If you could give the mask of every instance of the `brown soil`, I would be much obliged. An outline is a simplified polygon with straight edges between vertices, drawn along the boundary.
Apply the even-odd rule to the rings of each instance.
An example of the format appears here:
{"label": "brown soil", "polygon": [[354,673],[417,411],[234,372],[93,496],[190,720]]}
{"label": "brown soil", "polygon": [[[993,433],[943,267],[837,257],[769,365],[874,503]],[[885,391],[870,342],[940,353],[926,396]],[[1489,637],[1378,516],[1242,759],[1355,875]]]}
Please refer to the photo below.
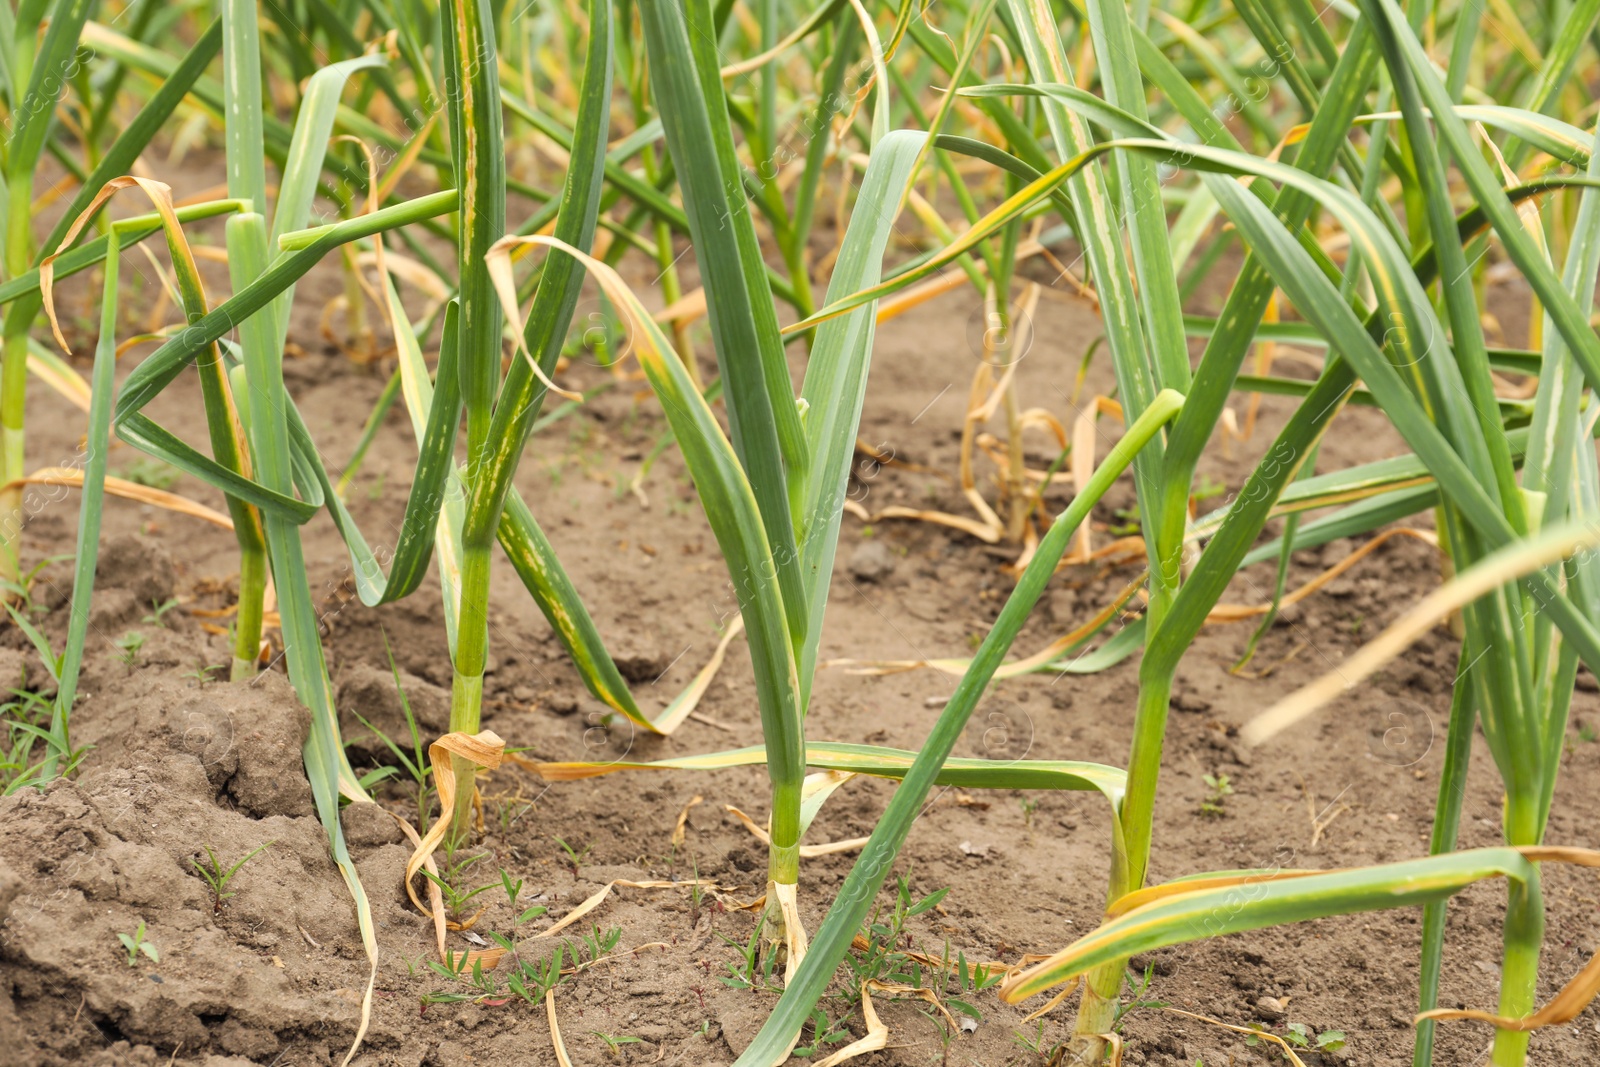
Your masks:
{"label": "brown soil", "polygon": [[[353,1037],[366,967],[346,891],[330,861],[298,756],[307,721],[279,670],[241,688],[199,679],[199,667],[227,662],[227,645],[188,611],[226,606],[237,566],[230,534],[119,500],[111,503],[75,739],[94,746],[76,779],[0,800],[0,1060],[20,1064],[338,1064]],[[1154,880],[1221,868],[1368,864],[1426,852],[1457,644],[1440,631],[1371,683],[1270,748],[1245,752],[1234,737],[1250,714],[1346,656],[1437,581],[1433,550],[1400,538],[1282,619],[1260,646],[1257,678],[1228,674],[1251,625],[1208,627],[1185,660],[1170,722],[1157,815]],[[665,455],[646,483],[647,509],[624,488],[665,426],[655,405],[626,384],[550,427],[529,448],[518,480],[647,709],[662,706],[702,664],[732,606],[723,569],[676,455]],[[711,774],[625,775],[552,786],[512,769],[487,781],[484,883],[508,869],[556,919],[611,879],[708,878],[755,896],[765,856],[724,804],[761,816],[766,801],[759,768]],[[944,791],[931,798],[896,868],[919,894],[950,887],[942,905],[908,923],[917,947],[1007,961],[1061,946],[1094,926],[1103,904],[1110,813],[1095,794]],[[1290,1021],[1347,1032],[1347,1048],[1307,1063],[1409,1064],[1420,912],[1408,910],[1311,923],[1153,953],[1147,1000],[1282,1033]],[[752,1037],[775,997],[721,982],[755,920],[676,891],[621,889],[591,917],[637,953],[574,977],[556,995],[566,1042],[577,1064],[617,1062],[594,1032],[641,1039],[620,1047],[621,1063],[724,1064]],[[930,524],[845,522],[822,656],[901,659],[964,655],[994,617],[1011,584],[999,568],[1014,555]],[[539,759],[655,758],[758,743],[760,727],[746,658],[737,646],[694,720],[665,741],[605,723],[541,617],[504,561],[496,567],[486,725]],[[347,812],[345,828],[374,907],[382,954],[373,1022],[360,1065],[554,1063],[544,1011],[524,1003],[421,1005],[450,984],[426,969],[431,929],[406,901],[400,879],[408,850],[389,816],[365,805]],[[425,728],[444,727],[450,677],[436,580],[399,605],[368,611],[350,593],[347,555],[322,516],[305,528],[306,556],[326,612],[326,647],[356,765],[369,768],[379,751],[353,712],[395,733],[400,720],[384,635]],[[862,436],[911,464],[952,473],[976,334],[976,302],[961,294],[881,328]],[[1096,676],[1037,675],[995,685],[968,729],[966,753],[1125,762],[1137,686],[1132,660]],[[820,672],[809,727],[813,738],[918,747],[954,679],[927,671],[866,678],[835,668]],[[323,344],[314,323],[338,279],[318,274],[301,285],[290,385],[332,469],[342,466],[384,381]],[[892,1046],[862,1064],[1042,1064],[1018,1039],[1038,1034],[990,991],[969,996],[983,1022],[948,1044],[916,1002],[880,1003]],[[1125,1017],[1126,1062],[1190,1066],[1281,1062],[1274,1053],[1200,1022],[1143,1006]],[[1469,890],[1452,905],[1443,1003],[1490,1009],[1495,1000],[1502,888]],[[1020,376],[1026,401],[1071,418],[1071,372],[1098,326],[1086,306],[1045,300]],[[1600,940],[1592,883],[1559,868],[1549,872],[1544,996],[1576,972]],[[348,498],[374,544],[399,520],[415,443],[396,408]],[[1579,741],[1575,723],[1600,721],[1600,700],[1585,674],[1549,840],[1579,846],[1600,793],[1600,746]],[[1017,644],[1037,649],[1105,604],[1134,572],[1086,567],[1060,575]],[[889,465],[853,485],[869,510],[892,502],[964,511],[946,474]],[[829,802],[811,835],[819,842],[869,833],[893,786],[858,779]],[[41,387],[30,406],[31,466],[75,453],[82,416]],[[1378,414],[1349,410],[1322,450],[1322,470],[1400,451]],[[1475,749],[1461,844],[1498,843],[1499,779],[1481,741]],[[72,544],[76,496],[34,494],[25,547],[35,561]],[[1290,404],[1267,397],[1255,439],[1211,450],[1205,476],[1236,489]],[[1536,1062],[1600,1062],[1594,1012],[1533,1038]],[[206,844],[229,861],[270,840],[218,909],[188,862]],[[813,929],[852,860],[838,855],[804,863],[801,910]],[[150,413],[194,441],[204,439],[198,393],[190,380],[157,399]],[[71,565],[51,565],[37,590],[43,630],[60,640]],[[1442,1030],[1438,1064],[1482,1063],[1488,1028],[1455,1023]],[[20,633],[6,630],[0,672],[44,686]],[[129,966],[116,936],[144,921],[161,960]],[[1259,603],[1271,588],[1270,564],[1242,575],[1227,600]],[[1221,816],[1202,815],[1206,773],[1231,780]],[[1300,581],[1351,551],[1347,542],[1304,553]],[[510,932],[511,911],[497,890],[476,930]],[[1046,1020],[1046,1051],[1071,1028],[1071,1003]],[[146,637],[131,666],[113,643],[131,629]],[[668,842],[679,812],[697,796],[680,850]],[[1103,526],[1133,499],[1124,486],[1096,517]],[[216,494],[186,478],[174,490],[220,507]],[[589,851],[575,875],[555,837]],[[591,387],[607,372],[578,364],[567,379]],[[150,604],[177,595],[183,606],[150,623]],[[1092,369],[1086,396],[1111,384],[1103,358]],[[383,805],[405,815],[408,795],[390,784]],[[140,459],[126,447],[113,454],[114,472]],[[90,299],[81,280],[63,299]]]}

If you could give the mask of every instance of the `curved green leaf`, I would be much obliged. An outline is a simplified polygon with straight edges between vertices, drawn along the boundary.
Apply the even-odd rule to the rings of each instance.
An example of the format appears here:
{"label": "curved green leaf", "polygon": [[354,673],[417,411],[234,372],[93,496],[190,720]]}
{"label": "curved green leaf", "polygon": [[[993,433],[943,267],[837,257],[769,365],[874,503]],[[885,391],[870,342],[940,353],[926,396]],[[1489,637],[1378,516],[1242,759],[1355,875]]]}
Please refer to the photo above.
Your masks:
{"label": "curved green leaf", "polygon": [[1126,911],[1042,963],[1008,979],[1001,987],[1001,998],[1013,1003],[1031,997],[1105,962],[1164,947],[1207,938],[1324,917],[1419,905],[1446,898],[1483,879],[1502,877],[1525,881],[1534,877],[1534,867],[1514,848],[1488,848],[1378,866],[1325,872],[1225,872],[1221,875],[1198,875],[1186,881],[1199,884],[1215,878],[1232,884],[1186,890],[1184,880],[1133,895],[1150,901]]}

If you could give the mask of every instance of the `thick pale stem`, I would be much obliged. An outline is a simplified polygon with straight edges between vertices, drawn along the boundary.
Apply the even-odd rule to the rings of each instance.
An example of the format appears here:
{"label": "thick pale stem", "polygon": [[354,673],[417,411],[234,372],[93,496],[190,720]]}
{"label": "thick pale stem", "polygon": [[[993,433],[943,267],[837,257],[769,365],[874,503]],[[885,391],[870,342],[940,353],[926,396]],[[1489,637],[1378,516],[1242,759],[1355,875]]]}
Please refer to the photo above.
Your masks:
{"label": "thick pale stem", "polygon": [[[42,302],[35,295],[22,297],[8,308],[5,315],[3,345],[0,349],[0,460],[0,483],[13,487],[0,492],[0,580],[17,583],[22,572],[20,564],[20,538],[23,522],[21,486],[16,484],[25,474],[24,431],[29,330]],[[26,232],[21,250],[8,247],[6,258],[10,277],[27,269]],[[13,195],[27,195],[27,190],[14,190]],[[8,244],[17,238],[13,233],[8,235]]]}
{"label": "thick pale stem", "polygon": [[[476,676],[464,675],[458,670],[454,677],[450,723],[450,732],[477,733],[481,714],[483,683],[481,670]],[[455,773],[457,790],[453,810],[449,815],[451,822],[450,839],[457,844],[467,841],[472,829],[472,816],[477,765],[471,761],[452,755],[452,767]]]}
{"label": "thick pale stem", "polygon": [[1009,520],[1008,537],[1014,544],[1022,541],[1032,502],[1028,494],[1021,418],[1016,395],[1016,383],[1014,377],[1006,388],[1004,395],[1004,409],[1007,425],[1008,450],[1007,493],[1009,508]]}
{"label": "thick pale stem", "polygon": [[[1498,1014],[1517,1018],[1529,1014],[1536,1008],[1538,962],[1544,931],[1544,910],[1539,880],[1536,876],[1527,883],[1510,882],[1508,886],[1508,906],[1503,931],[1504,957]],[[1496,1030],[1491,1062],[1497,1067],[1523,1067],[1531,1034],[1525,1031]]]}
{"label": "thick pale stem", "polygon": [[240,566],[240,591],[235,623],[235,639],[233,660],[230,678],[234,681],[246,680],[255,676],[259,657],[263,618],[267,563],[264,548],[246,548],[241,545]]}
{"label": "thick pale stem", "polygon": [[364,358],[371,356],[373,349],[371,330],[368,320],[366,301],[355,260],[354,245],[346,245],[344,257],[344,295],[346,303],[346,319],[345,323],[346,341],[350,346],[358,348]]}
{"label": "thick pale stem", "polygon": [[763,938],[768,952],[777,952],[780,962],[786,958],[789,934],[787,920],[780,907],[781,899],[779,887],[796,887],[798,881],[800,823],[801,781],[774,781],[772,787],[772,811],[769,834],[769,874]]}
{"label": "thick pale stem", "polygon": [[[460,679],[476,679],[477,691],[481,696],[482,680],[487,660],[488,627],[487,621],[490,569],[490,542],[474,536],[475,530],[470,528],[464,534],[460,588],[461,599],[457,643],[454,666],[459,694]],[[452,730],[478,731],[479,708],[475,705],[467,718],[464,709],[460,717],[453,706]]]}
{"label": "thick pale stem", "polygon": [[[489,545],[475,540],[463,546],[460,613],[455,653],[450,728],[452,732],[477,733],[480,728],[484,675],[487,658],[487,611],[490,569]],[[465,840],[471,829],[471,816],[476,766],[469,761],[453,759],[458,791],[452,818],[452,838],[459,842]]]}
{"label": "thick pale stem", "polygon": [[1073,1054],[1077,1063],[1090,1064],[1101,1062],[1106,1052],[1106,1042],[1097,1036],[1111,1032],[1115,1024],[1125,963],[1121,960],[1101,966],[1090,972],[1085,979],[1074,1035]]}
{"label": "thick pale stem", "polygon": [[[1115,1024],[1121,990],[1127,966],[1126,960],[1118,959],[1091,970],[1084,978],[1078,1014],[1075,1024],[1072,1051],[1075,1063],[1090,1064],[1101,1062],[1106,1053],[1106,1043],[1098,1036],[1111,1032]],[[1108,890],[1108,902],[1140,887],[1139,883],[1129,881],[1129,858],[1114,847]]]}
{"label": "thick pale stem", "polygon": [[1128,793],[1123,802],[1121,816],[1126,852],[1121,879],[1114,875],[1112,882],[1113,897],[1143,887],[1150,853],[1155,795],[1173,678],[1169,675],[1142,679],[1128,774]]}
{"label": "thick pale stem", "polygon": [[[0,492],[0,555],[0,580],[14,585],[20,582],[20,536],[23,523],[21,479],[24,475],[24,431],[20,415],[14,423],[0,415],[0,447],[3,451],[3,465],[0,469],[0,478],[9,487]],[[3,366],[0,370],[0,380],[9,384],[11,365],[26,365],[26,334],[19,339],[5,338]],[[13,355],[13,350],[20,350],[20,355]],[[0,385],[0,392],[8,387]]]}
{"label": "thick pale stem", "polygon": [[[1128,776],[1128,789],[1119,814],[1123,851],[1113,856],[1108,895],[1108,903],[1144,886],[1151,845],[1154,799],[1173,679],[1170,675],[1142,678]],[[1114,1022],[1127,961],[1120,958],[1095,969],[1087,976],[1075,1030],[1077,1054],[1081,1062],[1097,1062],[1104,1052],[1104,1043],[1095,1036],[1109,1032]]]}
{"label": "thick pale stem", "polygon": [[[1521,1017],[1533,1012],[1537,1003],[1537,981],[1539,957],[1544,935],[1544,908],[1538,868],[1535,864],[1535,875],[1525,883],[1508,881],[1508,902],[1503,928],[1503,953],[1500,1000],[1497,1014],[1508,1017]],[[1508,796],[1505,810],[1506,838],[1510,845],[1537,845],[1543,837],[1538,814],[1540,806],[1536,799],[1523,794],[1513,793]],[[1496,1030],[1491,1059],[1493,1067],[1523,1067],[1531,1034],[1524,1031]]]}

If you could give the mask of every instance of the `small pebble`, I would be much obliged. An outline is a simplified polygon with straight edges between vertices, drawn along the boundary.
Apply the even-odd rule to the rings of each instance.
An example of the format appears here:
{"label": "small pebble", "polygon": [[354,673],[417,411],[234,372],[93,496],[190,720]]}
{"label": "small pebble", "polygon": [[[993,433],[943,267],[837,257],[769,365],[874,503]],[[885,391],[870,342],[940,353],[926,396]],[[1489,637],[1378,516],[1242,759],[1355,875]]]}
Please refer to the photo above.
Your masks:
{"label": "small pebble", "polygon": [[895,566],[893,557],[888,548],[881,542],[869,540],[860,544],[853,550],[848,564],[851,575],[859,580],[867,582],[878,582],[892,574]]}
{"label": "small pebble", "polygon": [[1285,1013],[1282,1004],[1276,997],[1264,996],[1256,1000],[1255,1006],[1259,1014],[1264,1018],[1270,1020],[1277,1020],[1283,1018]]}

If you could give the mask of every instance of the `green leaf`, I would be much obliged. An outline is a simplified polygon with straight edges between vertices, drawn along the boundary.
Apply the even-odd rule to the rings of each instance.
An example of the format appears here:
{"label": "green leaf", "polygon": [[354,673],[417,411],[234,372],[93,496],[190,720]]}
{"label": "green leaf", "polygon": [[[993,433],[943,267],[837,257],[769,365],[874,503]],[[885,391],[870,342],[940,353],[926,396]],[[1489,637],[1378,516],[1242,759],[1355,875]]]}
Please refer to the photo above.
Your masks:
{"label": "green leaf", "polygon": [[1128,429],[1046,533],[973,662],[916,755],[814,938],[804,961],[790,977],[780,1001],[750,1046],[739,1057],[734,1067],[765,1067],[785,1056],[829,982],[865,918],[933,784],[939,778],[970,715],[1046,585],[1074,530],[1138,453],[1183,404],[1181,396],[1164,390]]}
{"label": "green leaf", "polygon": [[[311,596],[298,528],[287,519],[268,510],[263,516],[276,591],[290,682],[311,716],[311,728],[304,746],[304,760],[318,816],[328,838],[332,857],[352,895],[364,949],[372,966],[355,1043],[359,1045],[370,1017],[371,991],[376,974],[378,948],[370,904],[344,839],[340,817],[341,796],[356,802],[369,801],[345,755],[322,647],[317,608]],[[280,494],[293,493],[288,413],[289,399],[282,378],[282,349],[275,343],[280,331],[265,293],[259,305],[241,323],[241,340],[250,388],[246,390],[252,451],[262,483]],[[230,272],[236,293],[259,284],[268,273],[266,224],[261,214],[249,213],[231,217],[227,230]]]}
{"label": "green leaf", "polygon": [[[651,86],[679,183],[706,294],[713,339],[724,384],[730,437],[755,497],[773,560],[793,646],[798,647],[806,632],[806,590],[801,575],[792,511],[808,473],[805,442],[775,314],[726,113],[710,8],[705,0],[649,0],[638,7],[648,52]],[[736,575],[735,585],[750,579]]]}
{"label": "green leaf", "polygon": [[[1126,777],[1122,771],[1105,765],[1075,761],[1035,760],[1005,760],[947,757],[937,773],[935,784],[966,788],[1005,789],[1057,789],[1101,792],[1115,806],[1120,802]],[[582,779],[627,770],[714,770],[765,763],[765,749],[759,745],[735,750],[645,762],[612,761],[538,764],[539,773],[548,780]],[[917,753],[880,746],[827,742],[806,742],[804,766],[902,780],[914,765]]]}
{"label": "green leaf", "polygon": [[726,564],[746,628],[756,681],[769,774],[775,793],[793,794],[794,808],[775,805],[772,834],[775,849],[792,849],[798,845],[798,799],[804,765],[803,721],[794,653],[784,611],[785,595],[778,580],[781,570],[769,543],[757,499],[734,450],[708,405],[659,327],[613,269],[551,238],[514,238],[510,242],[556,247],[585,265],[615,305],[624,311],[632,326],[636,356],[669,421]]}
{"label": "green leaf", "polygon": [[[67,637],[59,660],[50,654],[47,642],[41,651],[58,684],[51,721],[51,746],[42,774],[52,778],[58,770],[57,757],[66,758],[71,753],[70,722],[89,623],[99,544],[115,379],[119,259],[115,231],[111,231],[111,253],[106,258],[99,332],[91,378],[91,397],[77,535],[77,547]],[[13,616],[26,633],[33,630],[23,616],[13,610]],[[37,642],[39,636],[35,630],[28,635]]]}
{"label": "green leaf", "polygon": [[[6,153],[7,182],[19,190],[31,187],[32,172],[38,162],[54,117],[57,100],[78,69],[79,38],[95,0],[55,0],[50,9],[47,28],[36,54],[30,54],[31,69],[24,93],[11,110],[13,126]],[[18,31],[30,35],[38,28],[24,20]],[[20,213],[11,211],[12,219]],[[24,219],[32,216],[21,212]]]}
{"label": "green leaf", "polygon": [[[876,303],[866,303],[839,317],[828,319],[818,330],[800,395],[808,407],[805,429],[810,471],[799,515],[799,537],[807,626],[798,661],[801,708],[807,706],[833,567],[850,466],[853,460],[876,328]],[[917,161],[927,141],[923,134],[897,130],[877,144],[858,190],[856,204],[831,275],[827,296],[830,302],[877,284],[886,248]]]}
{"label": "green leaf", "polygon": [[[1331,871],[1224,872],[1197,876],[1131,895],[1120,902],[1107,922],[1042,963],[1007,979],[999,989],[1002,999],[1015,1004],[1103,963],[1168,946],[1304,920],[1418,905],[1445,898],[1481,880],[1503,876],[1522,882],[1534,877],[1534,867],[1514,848],[1489,848],[1378,866]],[[1224,884],[1203,887],[1213,877]]]}

